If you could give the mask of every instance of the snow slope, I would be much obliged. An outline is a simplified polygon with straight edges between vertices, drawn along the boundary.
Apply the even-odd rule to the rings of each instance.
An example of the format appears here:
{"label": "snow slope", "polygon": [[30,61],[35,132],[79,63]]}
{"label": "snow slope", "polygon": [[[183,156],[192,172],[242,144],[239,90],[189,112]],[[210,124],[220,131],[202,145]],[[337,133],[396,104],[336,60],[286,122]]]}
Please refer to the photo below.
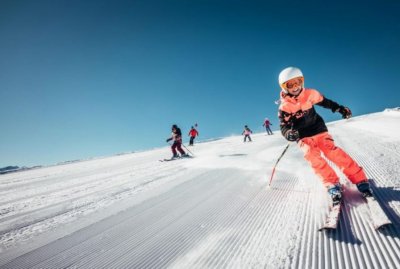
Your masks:
{"label": "snow slope", "polygon": [[345,204],[338,231],[318,232],[328,209],[328,196],[295,144],[291,145],[279,164],[271,188],[266,188],[272,168],[287,143],[278,133],[272,136],[255,134],[252,143],[242,143],[242,137],[234,136],[214,141],[197,144],[189,149],[195,153],[195,158],[169,162],[157,161],[171,156],[168,148],[122,155],[0,175],[0,268],[400,268],[400,136],[400,110],[394,109],[331,123],[328,128],[338,144],[357,160],[373,180],[375,194],[394,224],[383,231],[374,231],[367,206],[354,187],[342,177],[342,183],[346,185]]}

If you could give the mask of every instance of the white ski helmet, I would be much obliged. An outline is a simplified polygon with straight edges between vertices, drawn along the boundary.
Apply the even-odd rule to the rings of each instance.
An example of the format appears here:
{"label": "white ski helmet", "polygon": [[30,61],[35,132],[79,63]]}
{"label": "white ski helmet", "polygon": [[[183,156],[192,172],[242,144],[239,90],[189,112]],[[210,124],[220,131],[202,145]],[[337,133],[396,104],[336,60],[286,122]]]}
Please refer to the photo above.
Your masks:
{"label": "white ski helmet", "polygon": [[299,68],[295,67],[288,67],[286,68],[280,72],[279,77],[279,85],[280,85],[282,89],[286,91],[284,87],[283,88],[283,84],[290,80],[294,78],[298,78],[299,77],[303,78],[303,84],[304,82],[304,77],[302,72]]}

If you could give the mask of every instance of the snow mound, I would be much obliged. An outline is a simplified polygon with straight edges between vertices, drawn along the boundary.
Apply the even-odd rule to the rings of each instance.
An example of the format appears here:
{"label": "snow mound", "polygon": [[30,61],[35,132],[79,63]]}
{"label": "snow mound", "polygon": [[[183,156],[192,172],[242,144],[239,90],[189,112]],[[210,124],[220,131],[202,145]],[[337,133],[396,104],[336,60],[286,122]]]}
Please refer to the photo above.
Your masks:
{"label": "snow mound", "polygon": [[393,108],[387,108],[383,111],[386,112],[400,112],[400,107],[397,107]]}

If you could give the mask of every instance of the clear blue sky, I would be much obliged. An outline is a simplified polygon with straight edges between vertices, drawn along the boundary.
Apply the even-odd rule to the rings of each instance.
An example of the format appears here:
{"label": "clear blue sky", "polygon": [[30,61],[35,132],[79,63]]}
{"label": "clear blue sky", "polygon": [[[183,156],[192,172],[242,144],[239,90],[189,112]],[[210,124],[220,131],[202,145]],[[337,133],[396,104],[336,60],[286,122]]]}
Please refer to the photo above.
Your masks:
{"label": "clear blue sky", "polygon": [[[0,115],[1,119],[0,140],[0,167],[11,165],[27,166],[52,164],[63,161],[108,155],[163,146],[173,123],[179,124],[185,134],[194,123],[199,123],[200,140],[240,133],[245,123],[255,131],[261,131],[262,119],[269,117],[277,129],[277,106],[273,103],[279,97],[278,74],[283,68],[293,65],[301,68],[305,76],[306,87],[316,88],[327,97],[351,108],[355,116],[368,113],[381,111],[385,108],[400,106],[399,80],[400,76],[400,1],[311,1],[242,1],[180,0],[173,1],[61,0],[35,1],[1,0],[0,5]],[[318,108],[325,121],[340,119],[340,115]]]}

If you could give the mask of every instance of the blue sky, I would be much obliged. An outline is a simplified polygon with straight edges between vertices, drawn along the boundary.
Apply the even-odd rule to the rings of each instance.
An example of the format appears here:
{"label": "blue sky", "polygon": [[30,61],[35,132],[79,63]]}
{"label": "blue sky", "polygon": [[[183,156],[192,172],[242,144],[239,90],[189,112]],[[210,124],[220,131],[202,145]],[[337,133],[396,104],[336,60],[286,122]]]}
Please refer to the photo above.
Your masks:
{"label": "blue sky", "polygon": [[[398,84],[400,55],[400,1],[335,1],[328,4],[323,1],[273,1],[208,1],[204,0],[180,1],[115,1],[40,0],[34,1],[2,0],[0,4],[0,113],[1,121],[0,144],[0,167],[11,165],[27,166],[52,164],[63,161],[109,155],[164,146],[172,124],[178,124],[186,134],[194,123],[199,123],[200,140],[241,133],[244,124],[260,132],[263,119],[268,116],[277,129],[277,106],[273,103],[279,96],[278,74],[285,67],[294,65],[302,69],[305,76],[306,87],[316,88],[327,97],[351,108],[355,116],[400,106],[400,93]],[[341,116],[324,109],[317,109],[326,121],[337,120]]]}

